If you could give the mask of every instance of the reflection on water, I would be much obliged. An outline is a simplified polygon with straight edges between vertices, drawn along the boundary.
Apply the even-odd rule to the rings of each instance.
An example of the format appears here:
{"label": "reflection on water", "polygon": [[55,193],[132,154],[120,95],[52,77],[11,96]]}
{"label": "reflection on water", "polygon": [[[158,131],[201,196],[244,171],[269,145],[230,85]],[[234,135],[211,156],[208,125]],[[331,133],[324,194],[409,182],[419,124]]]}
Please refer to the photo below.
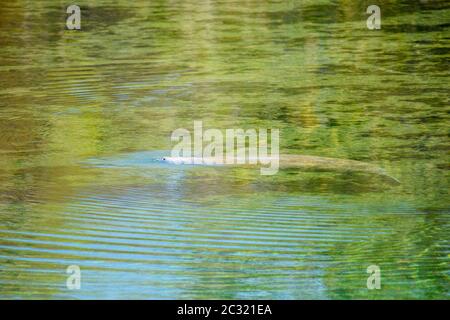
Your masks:
{"label": "reflection on water", "polygon": [[[366,29],[366,1],[244,1],[184,2],[150,1],[99,1],[94,5],[82,0],[82,31],[65,31],[65,4],[52,1],[29,2],[17,0],[0,6],[0,298],[369,298],[449,298],[448,114],[449,21],[450,7],[446,1],[380,1],[383,19],[380,32]],[[276,176],[260,176],[258,170],[206,167],[186,168],[149,162],[153,150],[170,150],[170,133],[179,127],[191,128],[194,120],[201,120],[209,128],[281,128],[281,152],[361,160],[381,166],[403,183],[394,187],[375,177],[349,173],[281,171]],[[67,291],[65,269],[75,263],[82,269],[82,288],[78,291]],[[375,264],[381,267],[382,290],[366,290],[367,266]]]}

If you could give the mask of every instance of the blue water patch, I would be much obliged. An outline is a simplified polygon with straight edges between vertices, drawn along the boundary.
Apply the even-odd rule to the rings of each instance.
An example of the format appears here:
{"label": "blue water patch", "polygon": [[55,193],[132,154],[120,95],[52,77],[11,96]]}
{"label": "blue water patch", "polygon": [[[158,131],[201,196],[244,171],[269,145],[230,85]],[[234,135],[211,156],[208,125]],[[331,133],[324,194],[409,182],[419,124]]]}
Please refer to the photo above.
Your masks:
{"label": "blue water patch", "polygon": [[170,155],[170,151],[146,151],[123,154],[111,157],[93,158],[83,161],[83,164],[98,167],[104,168],[117,167],[129,168],[142,167],[168,167],[173,165],[162,160],[165,157]]}

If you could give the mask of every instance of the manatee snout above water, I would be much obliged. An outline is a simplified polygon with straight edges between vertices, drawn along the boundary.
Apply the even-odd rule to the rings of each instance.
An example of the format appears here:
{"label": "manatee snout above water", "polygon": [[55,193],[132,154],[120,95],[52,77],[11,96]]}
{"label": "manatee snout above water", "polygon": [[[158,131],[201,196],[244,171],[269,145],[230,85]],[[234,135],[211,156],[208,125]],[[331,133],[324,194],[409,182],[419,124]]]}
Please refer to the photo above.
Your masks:
{"label": "manatee snout above water", "polygon": [[[297,169],[305,171],[319,171],[342,172],[357,172],[361,173],[374,174],[385,178],[389,181],[396,184],[400,183],[396,178],[389,175],[384,169],[372,164],[354,160],[313,156],[301,155],[280,155],[277,160],[279,164],[279,168],[290,169]],[[192,157],[164,157],[160,160],[170,163],[180,165],[186,164],[191,165],[209,165],[232,166],[236,167],[261,166],[261,163],[269,163],[272,158],[236,159],[232,162],[217,163],[217,159],[212,157],[211,158],[207,157],[200,158]]]}

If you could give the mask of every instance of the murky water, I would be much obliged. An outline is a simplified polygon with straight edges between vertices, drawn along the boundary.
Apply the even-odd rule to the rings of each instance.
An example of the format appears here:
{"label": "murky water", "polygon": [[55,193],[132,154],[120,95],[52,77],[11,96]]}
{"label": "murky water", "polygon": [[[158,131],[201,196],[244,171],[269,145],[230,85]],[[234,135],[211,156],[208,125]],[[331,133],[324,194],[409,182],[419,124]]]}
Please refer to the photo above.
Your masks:
{"label": "murky water", "polygon": [[[382,30],[372,31],[366,27],[368,1],[189,1],[174,1],[78,1],[82,9],[82,31],[65,31],[66,3],[51,1],[7,1],[0,8],[0,298],[212,298],[323,299],[449,298],[449,112],[450,4],[446,1],[377,1],[382,10]],[[192,128],[194,120],[201,120],[207,128],[280,128],[281,152],[353,159],[379,165],[402,182],[396,187],[375,176],[352,173],[281,171],[275,176],[260,176],[258,169],[168,166],[150,160],[161,150],[171,150],[170,133],[177,128]],[[82,270],[81,290],[66,289],[66,267],[77,264]],[[381,270],[382,290],[368,290],[366,268],[377,264]]]}

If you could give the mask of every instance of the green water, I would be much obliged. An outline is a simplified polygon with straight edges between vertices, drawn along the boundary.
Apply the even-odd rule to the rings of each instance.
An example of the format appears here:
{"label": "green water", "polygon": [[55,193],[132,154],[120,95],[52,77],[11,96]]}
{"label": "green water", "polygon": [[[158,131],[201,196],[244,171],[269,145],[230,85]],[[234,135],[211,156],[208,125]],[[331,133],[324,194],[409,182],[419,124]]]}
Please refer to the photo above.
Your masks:
{"label": "green water", "polygon": [[[450,4],[446,1],[376,1],[382,11],[382,30],[367,30],[365,10],[373,1],[258,1],[77,1],[82,8],[81,31],[65,30],[66,1],[13,1],[0,5],[0,298],[123,298],[324,299],[449,298],[449,112]],[[147,161],[155,151],[171,149],[170,133],[177,128],[192,129],[194,120],[201,120],[206,128],[280,128],[280,152],[360,160],[378,165],[402,182],[396,187],[373,175],[282,170],[275,176],[261,176],[258,169],[159,166]],[[66,289],[66,267],[76,264],[82,269],[81,290]],[[366,268],[377,264],[381,270],[381,290],[368,290]]]}

